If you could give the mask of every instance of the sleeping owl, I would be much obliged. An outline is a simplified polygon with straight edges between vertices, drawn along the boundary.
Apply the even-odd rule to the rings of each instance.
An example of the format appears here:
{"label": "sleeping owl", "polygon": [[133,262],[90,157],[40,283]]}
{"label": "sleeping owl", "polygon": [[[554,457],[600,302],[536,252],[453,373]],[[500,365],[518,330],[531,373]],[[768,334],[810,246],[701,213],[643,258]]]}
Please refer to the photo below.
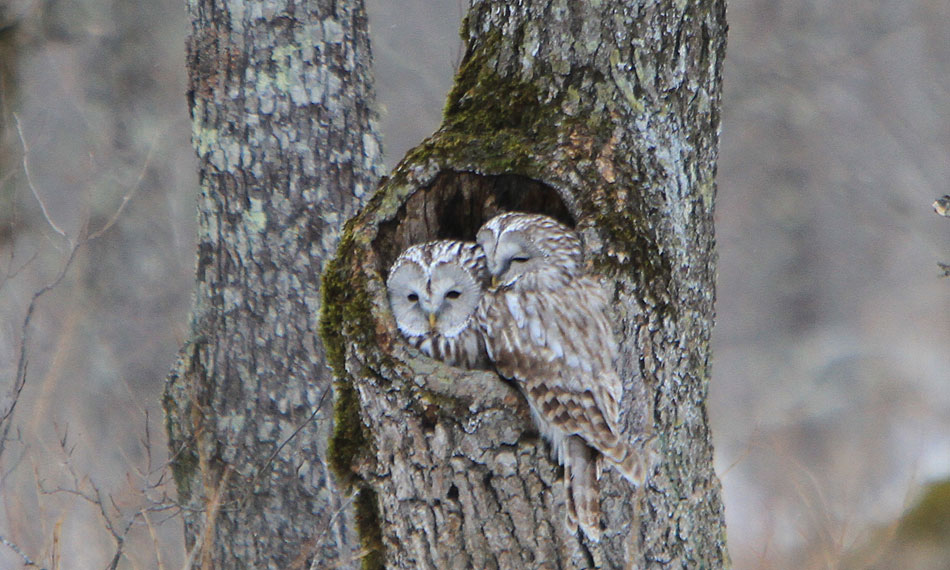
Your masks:
{"label": "sleeping owl", "polygon": [[641,484],[646,471],[631,447],[621,436],[619,409],[623,386],[614,364],[619,350],[608,316],[609,298],[599,282],[585,273],[580,241],[573,231],[548,216],[508,212],[490,220],[478,231],[477,240],[485,253],[492,278],[497,285],[484,293],[477,317],[488,355],[499,374],[515,382],[529,403],[533,418],[542,435],[550,441],[559,462],[564,466],[569,525],[578,525],[591,540],[600,540],[600,512],[597,482],[603,458],[633,484]]}

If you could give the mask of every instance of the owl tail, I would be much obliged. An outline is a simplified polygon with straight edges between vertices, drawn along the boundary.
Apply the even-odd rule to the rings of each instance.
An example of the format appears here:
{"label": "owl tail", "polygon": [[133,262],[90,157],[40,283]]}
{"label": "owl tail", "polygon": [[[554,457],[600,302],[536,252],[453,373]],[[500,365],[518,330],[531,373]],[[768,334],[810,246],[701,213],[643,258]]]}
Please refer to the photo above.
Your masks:
{"label": "owl tail", "polygon": [[[645,456],[651,455],[652,439],[644,446],[645,452],[640,453],[631,445],[618,439],[611,445],[602,445],[597,447],[603,455],[603,460],[618,470],[624,478],[637,487],[641,486],[646,478],[650,462]],[[600,478],[602,465],[598,465],[597,478]]]}
{"label": "owl tail", "polygon": [[601,534],[600,523],[600,507],[597,478],[597,453],[581,437],[569,436],[565,443],[564,465],[565,469],[565,485],[567,500],[567,527],[573,530],[579,526],[587,537],[594,542],[599,542]]}

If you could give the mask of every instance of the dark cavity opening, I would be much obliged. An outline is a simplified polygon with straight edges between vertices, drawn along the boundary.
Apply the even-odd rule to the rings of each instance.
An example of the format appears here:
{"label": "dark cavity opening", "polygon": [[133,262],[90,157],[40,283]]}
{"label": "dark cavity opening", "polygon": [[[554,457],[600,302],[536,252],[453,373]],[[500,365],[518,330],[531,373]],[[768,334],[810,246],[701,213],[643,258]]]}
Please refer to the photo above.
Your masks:
{"label": "dark cavity opening", "polygon": [[433,405],[427,405],[423,411],[420,418],[421,422],[421,427],[424,432],[429,433],[433,432],[438,422],[438,407]]}
{"label": "dark cavity opening", "polygon": [[430,186],[418,189],[402,207],[395,220],[381,225],[374,246],[383,265],[381,269],[385,278],[390,265],[403,250],[414,244],[441,239],[454,239],[474,241],[477,231],[483,223],[498,214],[508,211],[517,211],[546,214],[574,228],[575,221],[561,197],[554,188],[527,177],[515,175],[484,176],[469,172],[446,171],[439,174]]}

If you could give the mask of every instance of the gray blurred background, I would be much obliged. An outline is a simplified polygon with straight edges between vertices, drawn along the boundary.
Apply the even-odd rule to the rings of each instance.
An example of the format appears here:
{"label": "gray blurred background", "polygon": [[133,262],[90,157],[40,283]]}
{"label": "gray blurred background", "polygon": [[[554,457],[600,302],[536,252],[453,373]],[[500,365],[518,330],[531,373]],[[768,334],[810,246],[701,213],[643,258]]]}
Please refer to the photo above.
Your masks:
{"label": "gray blurred background", "polygon": [[[726,64],[717,221],[720,262],[710,414],[715,436],[717,469],[724,483],[731,554],[737,568],[894,568],[950,568],[950,488],[922,511],[918,503],[928,485],[950,477],[950,279],[941,279],[938,262],[950,263],[950,221],[935,215],[929,204],[946,192],[950,169],[950,2],[942,0],[732,0],[729,4],[730,37]],[[29,370],[0,466],[0,534],[48,567],[103,568],[116,551],[103,514],[121,535],[130,520],[123,568],[176,568],[183,563],[180,521],[157,506],[171,489],[161,475],[166,456],[160,402],[163,379],[186,332],[193,276],[196,168],[185,101],[184,38],[190,27],[181,0],[6,0],[0,7],[0,410],[7,408],[31,295],[56,278],[80,232],[109,229],[77,254],[62,283],[37,301],[28,337]],[[457,32],[466,2],[369,0],[381,123],[388,167],[435,128],[462,49]],[[19,568],[23,560],[0,543],[0,568]],[[920,531],[899,517],[913,509],[918,526],[936,521],[937,529]]]}

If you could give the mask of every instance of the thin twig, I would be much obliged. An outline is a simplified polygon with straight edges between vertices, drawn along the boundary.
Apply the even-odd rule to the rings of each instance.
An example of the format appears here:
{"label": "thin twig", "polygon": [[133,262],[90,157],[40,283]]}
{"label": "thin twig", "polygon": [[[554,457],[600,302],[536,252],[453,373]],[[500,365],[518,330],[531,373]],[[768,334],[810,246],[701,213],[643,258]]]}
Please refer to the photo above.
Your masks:
{"label": "thin twig", "polygon": [[[14,278],[23,270],[32,264],[38,256],[40,254],[38,252],[34,252],[30,259],[17,268],[4,274],[2,278],[0,278],[0,292],[6,283]],[[12,257],[11,259],[11,267],[12,265]]]}
{"label": "thin twig", "polygon": [[[145,499],[145,505],[128,515],[124,514],[112,495],[104,495],[95,482],[86,476],[80,478],[72,463],[72,450],[69,446],[68,437],[68,430],[64,429],[59,439],[60,450],[65,457],[64,464],[67,472],[72,478],[72,488],[61,487],[51,490],[45,489],[41,480],[37,479],[41,493],[49,495],[65,494],[74,496],[88,503],[97,509],[105,527],[113,537],[117,547],[106,569],[115,570],[125,555],[125,548],[128,536],[140,517],[153,535],[153,541],[157,541],[149,514],[180,508],[165,496],[161,501],[154,501],[148,497],[148,490],[153,487],[146,475],[144,488],[139,491]],[[107,505],[113,509],[115,514],[110,514]],[[120,527],[117,520],[125,518]],[[165,480],[162,473],[160,481]]]}
{"label": "thin twig", "polygon": [[14,120],[23,151],[22,165],[26,178],[28,186],[39,204],[43,214],[47,222],[54,231],[58,234],[72,247],[72,243],[70,239],[64,231],[58,227],[51,217],[45,203],[39,194],[33,182],[31,171],[29,165],[29,147],[23,132],[21,124],[17,113],[13,113]]}
{"label": "thin twig", "polygon": [[[6,539],[3,535],[0,535],[0,543],[6,546],[13,551],[23,559],[25,565],[39,568],[41,567],[37,564],[28,556],[15,544]],[[46,570],[44,567],[42,570]]]}
{"label": "thin twig", "polygon": [[12,415],[15,409],[21,393],[26,383],[28,364],[27,350],[29,338],[30,325],[38,300],[44,295],[57,286],[62,281],[75,258],[81,243],[71,249],[69,256],[55,279],[34,293],[21,326],[20,349],[13,389],[13,397],[8,409],[0,417],[0,457],[2,457],[10,428],[12,424]]}
{"label": "thin twig", "polygon": [[153,141],[153,143],[150,147],[136,181],[124,196],[119,206],[104,226],[89,236],[86,241],[92,241],[100,237],[112,227],[117,221],[123,212],[128,203],[140,187],[150,164],[157,144]]}
{"label": "thin twig", "polygon": [[152,158],[156,144],[152,145],[134,184],[125,195],[120,205],[103,227],[88,236],[88,218],[81,228],[77,242],[74,244],[64,231],[54,222],[45,203],[34,185],[29,164],[30,148],[26,140],[18,115],[13,113],[14,120],[23,151],[22,165],[30,190],[40,206],[45,219],[49,226],[70,245],[69,256],[55,279],[33,294],[21,327],[20,352],[12,391],[13,397],[8,409],[0,414],[0,457],[2,457],[9,430],[12,424],[12,416],[27,379],[28,360],[27,355],[30,325],[38,300],[62,281],[73,262],[79,249],[88,242],[101,236],[114,225],[141,184]]}
{"label": "thin twig", "polygon": [[156,557],[157,565],[158,570],[164,570],[165,566],[164,566],[161,553],[160,542],[155,528],[146,510],[142,514],[143,519],[149,532],[152,542]]}
{"label": "thin twig", "polygon": [[52,570],[60,570],[61,558],[62,529],[63,521],[62,515],[55,523],[53,533],[53,545],[51,554]]}
{"label": "thin twig", "polygon": [[[279,445],[258,470],[247,488],[252,491],[268,466],[269,466],[284,447],[302,431],[302,429],[312,422],[323,406],[325,399],[331,388],[331,384],[328,382],[326,387],[312,414],[304,421]],[[250,494],[246,495],[242,504],[247,500]]]}

